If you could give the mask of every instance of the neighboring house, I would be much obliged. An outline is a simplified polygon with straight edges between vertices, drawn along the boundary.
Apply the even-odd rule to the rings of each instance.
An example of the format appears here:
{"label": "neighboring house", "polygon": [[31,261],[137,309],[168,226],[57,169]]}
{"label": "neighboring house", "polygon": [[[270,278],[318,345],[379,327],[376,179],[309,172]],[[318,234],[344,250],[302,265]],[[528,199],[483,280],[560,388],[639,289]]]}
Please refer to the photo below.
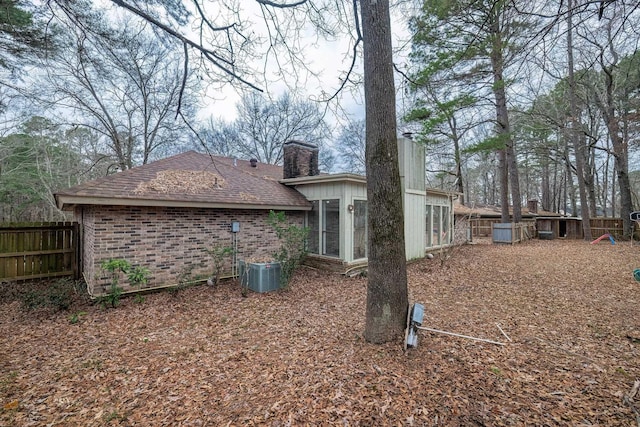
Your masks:
{"label": "neighboring house", "polygon": [[[132,264],[146,267],[152,273],[148,288],[171,286],[212,275],[212,262],[204,249],[216,247],[234,247],[237,259],[228,261],[227,270],[230,276],[235,274],[236,260],[268,259],[278,246],[277,237],[267,221],[269,210],[284,211],[291,223],[310,227],[307,263],[343,272],[366,265],[367,238],[366,231],[367,202],[365,177],[351,174],[318,174],[318,149],[313,145],[291,140],[284,145],[284,163],[283,167],[250,161],[212,156],[191,151],[70,188],[56,194],[58,208],[74,212],[75,220],[81,224],[82,270],[91,296],[107,293],[110,278],[100,267],[104,260],[123,258]],[[400,167],[404,196],[407,259],[423,257],[427,247],[440,247],[451,243],[453,224],[453,195],[424,189],[424,149],[407,138],[399,138]]]}

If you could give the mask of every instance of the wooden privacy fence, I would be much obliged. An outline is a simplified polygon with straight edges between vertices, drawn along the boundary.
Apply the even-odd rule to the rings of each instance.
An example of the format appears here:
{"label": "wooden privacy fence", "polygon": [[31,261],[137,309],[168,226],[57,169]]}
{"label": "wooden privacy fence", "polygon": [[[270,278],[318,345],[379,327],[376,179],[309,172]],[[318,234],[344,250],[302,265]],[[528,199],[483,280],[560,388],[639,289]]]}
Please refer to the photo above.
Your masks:
{"label": "wooden privacy fence", "polygon": [[[533,219],[523,219],[523,223],[527,223],[527,230],[530,238],[535,237],[536,230],[543,231],[552,231],[554,238],[565,237],[569,239],[584,239],[581,220],[573,217],[542,217]],[[621,218],[598,218],[590,218],[591,231],[593,238],[601,236],[602,234],[609,233],[617,239],[622,236],[623,231]],[[471,218],[469,221],[470,232],[472,237],[484,237],[493,236],[494,224],[501,223],[500,218]],[[512,237],[517,238],[515,234]]]}
{"label": "wooden privacy fence", "polygon": [[65,222],[55,223],[30,223],[0,224],[0,280],[5,281],[71,276],[75,279],[79,278],[79,227],[77,223]]}
{"label": "wooden privacy fence", "polygon": [[[623,234],[623,222],[621,218],[591,218],[590,221],[592,236],[594,239],[606,233],[609,233],[617,239],[621,238]],[[581,234],[582,236],[582,229],[580,229]]]}

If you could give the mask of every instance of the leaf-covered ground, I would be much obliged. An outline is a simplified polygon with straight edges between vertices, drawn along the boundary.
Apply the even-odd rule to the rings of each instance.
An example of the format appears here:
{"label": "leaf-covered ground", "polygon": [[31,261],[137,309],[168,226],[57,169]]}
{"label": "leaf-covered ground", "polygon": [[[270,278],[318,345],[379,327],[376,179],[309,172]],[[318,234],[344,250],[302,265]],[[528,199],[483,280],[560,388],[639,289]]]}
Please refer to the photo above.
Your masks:
{"label": "leaf-covered ground", "polygon": [[[444,262],[439,255],[409,265],[410,300],[426,306],[423,326],[506,343],[502,346],[420,330],[418,347],[403,353],[401,342],[374,346],[363,341],[366,278],[350,278],[309,269],[300,271],[289,290],[243,297],[236,282],[224,282],[216,289],[205,286],[148,295],[142,305],[127,297],[117,309],[76,306],[69,312],[26,311],[5,284],[0,309],[0,425],[157,426],[294,425],[539,426],[636,426],[640,395],[632,396],[631,388],[640,377],[640,283],[633,281],[632,270],[640,265],[640,246],[604,242],[594,245],[579,241],[533,241],[516,245],[478,244],[455,248]],[[70,323],[70,315],[84,310],[77,323]]]}

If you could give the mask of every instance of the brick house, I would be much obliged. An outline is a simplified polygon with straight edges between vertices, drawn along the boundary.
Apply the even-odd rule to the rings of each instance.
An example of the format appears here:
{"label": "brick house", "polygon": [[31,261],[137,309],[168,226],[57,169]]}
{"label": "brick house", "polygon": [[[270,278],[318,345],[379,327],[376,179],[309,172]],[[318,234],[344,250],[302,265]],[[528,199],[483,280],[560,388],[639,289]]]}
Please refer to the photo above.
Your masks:
{"label": "brick house", "polygon": [[[60,191],[55,196],[59,209],[73,211],[75,219],[81,226],[82,254],[81,267],[90,295],[102,295],[108,290],[109,278],[100,266],[104,260],[123,258],[132,264],[147,267],[151,273],[148,288],[170,287],[180,283],[199,280],[212,274],[212,261],[204,249],[216,247],[234,247],[236,257],[227,261],[226,269],[229,276],[234,276],[238,259],[269,258],[279,245],[274,232],[267,222],[269,210],[283,211],[292,223],[310,228],[308,264],[343,272],[366,265],[366,178],[351,174],[320,174],[318,168],[318,148],[300,141],[289,141],[283,145],[283,166],[207,155],[190,151]],[[453,194],[424,188],[424,150],[408,138],[400,138],[398,142],[405,211],[405,228],[407,259],[423,257],[427,248],[450,244],[453,226]],[[435,243],[430,236],[435,228],[440,236]]]}
{"label": "brick house", "polygon": [[[290,221],[302,226],[305,212],[311,209],[311,204],[298,192],[277,182],[283,177],[282,167],[250,161],[220,157],[190,151],[70,188],[56,193],[56,200],[60,209],[71,210],[82,231],[82,271],[91,295],[103,295],[109,282],[106,273],[101,270],[100,264],[107,259],[124,258],[132,264],[147,267],[151,273],[149,287],[165,287],[212,274],[211,259],[204,249],[219,246],[235,247],[239,258],[268,257],[277,247],[276,235],[266,221],[270,210],[285,211]],[[232,224],[239,228],[232,232]]]}

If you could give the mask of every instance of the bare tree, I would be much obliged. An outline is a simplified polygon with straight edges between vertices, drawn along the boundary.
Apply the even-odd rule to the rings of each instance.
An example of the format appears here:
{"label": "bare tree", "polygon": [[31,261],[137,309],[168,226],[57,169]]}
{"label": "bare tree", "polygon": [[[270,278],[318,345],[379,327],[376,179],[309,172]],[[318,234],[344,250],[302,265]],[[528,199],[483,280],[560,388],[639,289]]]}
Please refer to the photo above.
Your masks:
{"label": "bare tree", "polygon": [[236,141],[239,132],[235,127],[235,122],[230,123],[221,118],[215,118],[210,116],[207,121],[206,126],[199,131],[201,138],[195,146],[197,150],[203,145],[210,153],[227,157],[237,156],[239,154],[236,148]]}
{"label": "bare tree", "polygon": [[[628,31],[624,31],[625,26],[633,26],[634,22],[630,20],[624,5],[611,7],[606,15],[601,17],[597,25],[581,27],[577,29],[578,34],[592,49],[601,73],[587,73],[591,78],[583,78],[584,84],[593,95],[593,100],[601,114],[611,143],[610,153],[614,160],[620,198],[620,212],[623,222],[624,236],[630,237],[632,230],[630,215],[633,209],[629,176],[629,125],[638,106],[636,91],[640,80],[637,70],[638,65],[637,40],[624,40]],[[622,55],[624,51],[633,53],[627,56]]]}
{"label": "bare tree", "polygon": [[272,164],[280,164],[282,160],[282,148],[284,143],[290,140],[300,140],[323,147],[330,136],[330,131],[324,120],[324,115],[318,104],[307,100],[296,100],[290,94],[286,93],[271,101],[258,92],[253,92],[242,97],[241,101],[236,105],[237,117],[233,122],[229,123],[219,120],[211,120],[209,123],[211,127],[204,132],[213,152],[228,155],[236,155],[248,158],[254,158],[261,162]]}
{"label": "bare tree", "polygon": [[[169,144],[178,145],[189,132],[183,121],[191,110],[191,100],[183,86],[184,77],[180,54],[175,49],[150,35],[146,23],[129,20],[120,23],[120,29],[111,31],[108,36],[94,37],[73,26],[64,48],[46,62],[48,92],[54,96],[45,100],[49,105],[66,112],[73,111],[73,123],[93,130],[103,135],[109,151],[113,156],[118,169],[123,170],[148,162],[153,155]],[[182,115],[175,117],[180,103]]]}
{"label": "bare tree", "polygon": [[337,146],[343,170],[352,173],[361,174],[365,174],[366,170],[366,124],[365,120],[354,120],[348,122],[346,126],[341,131],[337,141]]}

